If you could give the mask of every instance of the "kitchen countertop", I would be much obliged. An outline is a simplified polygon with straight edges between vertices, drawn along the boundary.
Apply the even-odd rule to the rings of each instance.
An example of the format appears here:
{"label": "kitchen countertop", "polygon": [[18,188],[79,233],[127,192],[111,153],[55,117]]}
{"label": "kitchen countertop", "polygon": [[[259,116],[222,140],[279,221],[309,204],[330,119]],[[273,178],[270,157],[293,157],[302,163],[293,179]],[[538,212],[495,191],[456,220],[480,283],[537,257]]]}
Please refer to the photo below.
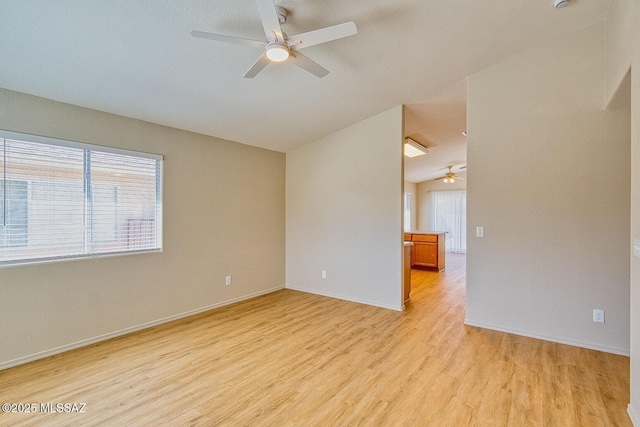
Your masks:
{"label": "kitchen countertop", "polygon": [[446,234],[449,232],[441,231],[427,231],[417,230],[414,230],[410,231],[406,231],[403,233],[408,234],[413,234],[432,235],[437,235]]}
{"label": "kitchen countertop", "polygon": [[415,244],[412,242],[406,242],[405,240],[404,244],[405,248],[407,246],[412,246]]}

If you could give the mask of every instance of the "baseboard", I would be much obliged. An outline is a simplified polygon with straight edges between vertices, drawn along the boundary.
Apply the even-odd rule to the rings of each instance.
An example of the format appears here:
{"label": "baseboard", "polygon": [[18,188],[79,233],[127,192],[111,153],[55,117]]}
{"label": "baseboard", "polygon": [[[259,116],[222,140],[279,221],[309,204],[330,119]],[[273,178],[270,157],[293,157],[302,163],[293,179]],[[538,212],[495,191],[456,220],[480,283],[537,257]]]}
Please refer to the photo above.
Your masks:
{"label": "baseboard", "polygon": [[464,324],[470,326],[493,330],[526,337],[578,347],[615,354],[625,356],[630,356],[630,350],[584,342],[573,340],[569,340],[562,338],[537,334],[515,329],[507,328],[486,323],[469,321],[468,319],[465,319]]}
{"label": "baseboard", "polygon": [[403,311],[403,306],[401,305],[395,306],[380,304],[376,302],[351,298],[341,295],[320,292],[303,288],[287,285],[285,289],[289,289],[302,292],[328,297],[361,304],[373,306],[381,308],[388,309],[396,311]]}
{"label": "baseboard", "polygon": [[286,288],[283,286],[272,288],[240,297],[209,305],[185,312],[126,328],[75,342],[36,353],[0,363],[0,370],[2,370],[68,351],[72,350],[131,333],[191,316],[217,308],[260,296]]}
{"label": "baseboard", "polygon": [[629,404],[627,408],[627,412],[629,416],[634,427],[636,426],[640,426],[640,419],[631,404]]}

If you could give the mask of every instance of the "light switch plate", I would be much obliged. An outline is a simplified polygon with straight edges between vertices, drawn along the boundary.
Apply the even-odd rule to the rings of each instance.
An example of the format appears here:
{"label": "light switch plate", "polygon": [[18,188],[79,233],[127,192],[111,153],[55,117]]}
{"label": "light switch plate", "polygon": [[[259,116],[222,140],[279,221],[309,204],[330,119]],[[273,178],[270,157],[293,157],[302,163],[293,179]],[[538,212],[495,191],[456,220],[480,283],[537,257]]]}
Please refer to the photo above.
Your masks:
{"label": "light switch plate", "polygon": [[605,311],[601,309],[593,309],[593,322],[601,323],[605,323]]}
{"label": "light switch plate", "polygon": [[634,239],[633,246],[633,255],[640,258],[640,239]]}
{"label": "light switch plate", "polygon": [[484,227],[476,227],[476,237],[484,237]]}

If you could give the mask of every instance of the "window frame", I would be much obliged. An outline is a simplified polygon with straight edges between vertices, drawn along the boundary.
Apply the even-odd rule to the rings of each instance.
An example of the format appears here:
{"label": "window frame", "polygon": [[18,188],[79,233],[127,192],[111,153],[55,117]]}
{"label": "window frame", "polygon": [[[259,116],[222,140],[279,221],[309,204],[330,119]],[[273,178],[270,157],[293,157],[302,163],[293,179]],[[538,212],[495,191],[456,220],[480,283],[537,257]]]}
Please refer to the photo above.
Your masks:
{"label": "window frame", "polygon": [[[23,257],[4,260],[0,261],[0,268],[23,265],[54,262],[81,259],[88,259],[163,251],[163,182],[164,156],[160,154],[149,153],[112,147],[66,140],[50,137],[21,133],[0,129],[0,141],[12,140],[85,150],[89,154],[96,152],[133,157],[155,161],[155,200],[155,206],[153,220],[156,224],[153,239],[154,243],[153,247],[129,249],[128,245],[117,250],[100,252],[87,251],[85,247],[95,244],[92,233],[88,233],[90,241],[86,241],[87,227],[92,227],[91,221],[83,226],[85,237],[84,249],[82,253],[59,255],[48,255],[40,257],[28,258]],[[0,150],[0,166],[4,172],[0,176],[0,180],[5,183],[14,180],[11,176],[7,176],[6,160],[6,141]],[[92,190],[85,187],[83,204],[92,203],[91,196]],[[86,169],[83,173],[83,180],[87,181],[89,173]],[[32,182],[28,181],[27,191],[29,194]],[[5,197],[5,193],[0,193],[0,201]],[[92,181],[88,183],[91,187],[95,185]],[[115,186],[117,194],[119,189]]]}

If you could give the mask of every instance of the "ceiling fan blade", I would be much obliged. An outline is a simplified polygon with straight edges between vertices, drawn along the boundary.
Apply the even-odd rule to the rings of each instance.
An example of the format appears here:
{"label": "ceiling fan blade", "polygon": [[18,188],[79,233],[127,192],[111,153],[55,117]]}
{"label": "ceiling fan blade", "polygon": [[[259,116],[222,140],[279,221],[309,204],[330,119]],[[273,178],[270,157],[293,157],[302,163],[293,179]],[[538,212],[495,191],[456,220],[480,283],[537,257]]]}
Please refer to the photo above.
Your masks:
{"label": "ceiling fan blade", "polygon": [[441,176],[443,177],[434,178],[433,180],[435,181],[442,180],[448,177],[444,176]]}
{"label": "ceiling fan blade", "polygon": [[219,34],[193,30],[190,34],[194,37],[224,42],[243,45],[258,47],[264,47],[265,43],[264,42],[241,38]]}
{"label": "ceiling fan blade", "polygon": [[357,27],[353,21],[336,25],[288,37],[287,42],[292,49],[300,49],[338,39],[357,34]]}
{"label": "ceiling fan blade", "polygon": [[256,0],[260,16],[267,40],[284,42],[284,38],[282,32],[279,20],[273,0]]}
{"label": "ceiling fan blade", "polygon": [[254,77],[267,66],[270,62],[271,61],[267,58],[266,53],[263,53],[263,54],[244,75],[243,77],[246,78],[252,78]]}
{"label": "ceiling fan blade", "polygon": [[293,52],[289,58],[292,63],[305,70],[311,73],[320,78],[325,76],[330,72],[318,64],[299,52]]}

